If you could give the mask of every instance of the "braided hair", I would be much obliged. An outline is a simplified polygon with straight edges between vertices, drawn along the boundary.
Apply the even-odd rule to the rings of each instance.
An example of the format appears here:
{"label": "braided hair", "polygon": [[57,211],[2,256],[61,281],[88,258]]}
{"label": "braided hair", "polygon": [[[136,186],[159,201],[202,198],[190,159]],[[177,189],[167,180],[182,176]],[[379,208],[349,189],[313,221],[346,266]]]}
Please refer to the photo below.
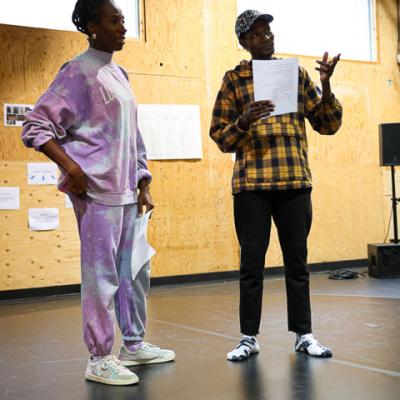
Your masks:
{"label": "braided hair", "polygon": [[101,6],[109,0],[77,0],[72,16],[72,21],[76,27],[78,31],[90,36],[90,33],[88,29],[88,24],[91,22],[98,22],[100,18],[99,10]]}

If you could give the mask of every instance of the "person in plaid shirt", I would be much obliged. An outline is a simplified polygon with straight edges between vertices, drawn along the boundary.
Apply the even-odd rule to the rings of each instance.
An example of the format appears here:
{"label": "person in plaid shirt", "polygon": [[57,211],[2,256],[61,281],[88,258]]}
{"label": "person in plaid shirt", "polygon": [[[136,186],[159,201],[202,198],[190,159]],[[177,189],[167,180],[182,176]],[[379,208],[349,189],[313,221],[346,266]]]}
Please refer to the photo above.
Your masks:
{"label": "person in plaid shirt", "polygon": [[[240,361],[260,352],[257,336],[261,317],[265,257],[269,242],[272,218],[276,226],[284,261],[288,312],[288,330],[296,333],[295,350],[317,357],[332,357],[332,351],[318,342],[312,334],[309,282],[309,273],[307,263],[307,238],[310,230],[312,217],[311,198],[311,172],[309,167],[305,119],[306,117],[315,131],[325,135],[332,135],[340,128],[342,120],[342,106],[331,91],[330,80],[341,54],[329,61],[326,52],[321,61],[317,61],[322,91],[312,82],[306,70],[299,66],[298,103],[298,112],[268,117],[276,106],[269,100],[254,101],[254,93],[252,71],[252,61],[243,61],[235,68],[226,72],[214,106],[210,135],[222,152],[236,153],[232,182],[235,226],[241,250],[240,271],[240,326],[243,337],[233,351],[227,353],[227,360]],[[252,59],[263,60],[274,59],[274,36],[270,28],[273,17],[255,10],[247,10],[237,17],[235,30],[240,43],[251,55]]]}

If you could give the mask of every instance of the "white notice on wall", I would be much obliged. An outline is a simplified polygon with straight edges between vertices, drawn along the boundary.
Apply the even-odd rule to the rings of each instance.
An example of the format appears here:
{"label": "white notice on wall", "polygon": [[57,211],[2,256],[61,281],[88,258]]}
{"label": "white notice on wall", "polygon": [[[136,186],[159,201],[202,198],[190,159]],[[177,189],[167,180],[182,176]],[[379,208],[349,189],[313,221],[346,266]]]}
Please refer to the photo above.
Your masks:
{"label": "white notice on wall", "polygon": [[29,229],[38,231],[53,230],[57,229],[59,226],[59,208],[32,208],[28,210]]}
{"label": "white notice on wall", "polygon": [[256,101],[261,100],[272,100],[276,107],[274,111],[270,116],[288,113],[297,112],[298,96],[298,58],[291,58],[280,60],[252,60],[253,70],[254,92],[254,97]]}
{"label": "white notice on wall", "polygon": [[16,210],[20,209],[20,191],[19,187],[0,187],[0,209],[5,210]]}
{"label": "white notice on wall", "polygon": [[149,160],[176,159],[202,159],[202,154],[201,130],[200,115],[200,110],[198,105],[171,105],[149,104],[138,104],[138,119]]}
{"label": "white notice on wall", "polygon": [[65,195],[65,208],[70,209],[74,208],[73,207],[73,205],[70,198],[66,193]]}
{"label": "white notice on wall", "polygon": [[58,169],[56,164],[51,162],[37,162],[33,163],[27,163],[27,181],[28,185],[56,185],[57,183]]}

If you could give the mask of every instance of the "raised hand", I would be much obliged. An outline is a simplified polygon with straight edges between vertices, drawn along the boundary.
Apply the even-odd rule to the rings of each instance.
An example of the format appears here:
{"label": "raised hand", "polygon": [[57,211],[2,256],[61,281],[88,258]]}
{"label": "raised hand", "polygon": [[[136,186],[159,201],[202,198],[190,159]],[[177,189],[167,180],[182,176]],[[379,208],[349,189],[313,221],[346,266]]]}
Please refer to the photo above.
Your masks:
{"label": "raised hand", "polygon": [[328,52],[325,52],[321,61],[319,60],[315,61],[319,64],[319,67],[314,68],[320,73],[320,79],[322,84],[329,81],[329,80],[333,73],[337,63],[340,59],[341,54],[340,53],[336,56],[331,59],[333,60],[328,61]]}

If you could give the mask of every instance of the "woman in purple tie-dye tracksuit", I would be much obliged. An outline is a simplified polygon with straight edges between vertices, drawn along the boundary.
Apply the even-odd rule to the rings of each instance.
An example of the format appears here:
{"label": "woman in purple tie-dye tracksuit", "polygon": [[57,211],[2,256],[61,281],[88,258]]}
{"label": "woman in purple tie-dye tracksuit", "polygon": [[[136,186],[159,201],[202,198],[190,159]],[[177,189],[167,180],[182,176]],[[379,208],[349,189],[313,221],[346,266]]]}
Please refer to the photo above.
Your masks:
{"label": "woman in purple tie-dye tracksuit", "polygon": [[[153,208],[149,187],[151,175],[147,168],[145,148],[137,123],[136,103],[128,81],[127,73],[112,61],[113,52],[122,49],[126,32],[123,14],[112,0],[77,0],[72,20],[80,31],[88,35],[90,46],[88,50],[64,65],[49,88],[39,99],[32,112],[28,113],[22,134],[24,144],[44,153],[60,166],[59,189],[71,197],[77,220],[81,243],[82,303],[84,340],[91,355],[85,375],[86,379],[112,385],[126,385],[138,382],[138,377],[125,366],[172,361],[176,357],[173,351],[160,349],[143,341],[146,322],[146,296],[149,288],[150,272],[149,263],[144,266],[132,281],[131,260],[133,241],[133,223],[144,207],[148,210]],[[110,354],[114,340],[114,315],[116,315],[123,341],[118,359]]]}

